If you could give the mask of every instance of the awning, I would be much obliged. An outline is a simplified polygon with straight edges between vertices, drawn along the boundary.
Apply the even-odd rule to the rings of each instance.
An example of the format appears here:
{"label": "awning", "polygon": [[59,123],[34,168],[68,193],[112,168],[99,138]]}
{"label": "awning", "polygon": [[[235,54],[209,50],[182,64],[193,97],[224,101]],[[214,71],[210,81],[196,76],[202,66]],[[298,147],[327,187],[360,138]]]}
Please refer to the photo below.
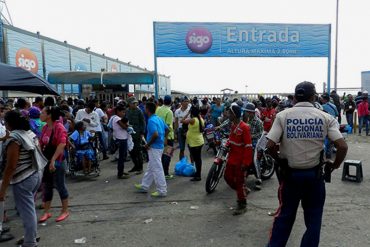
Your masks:
{"label": "awning", "polygon": [[129,72],[125,73],[117,72],[100,72],[102,73],[94,72],[50,72],[48,76],[48,81],[53,84],[98,84],[109,85],[132,84],[153,84],[154,74],[150,72],[144,73],[133,73]]}
{"label": "awning", "polygon": [[11,66],[0,62],[0,90],[17,91],[28,92],[37,94],[42,95],[58,95],[56,89],[45,80],[38,75],[19,67]]}

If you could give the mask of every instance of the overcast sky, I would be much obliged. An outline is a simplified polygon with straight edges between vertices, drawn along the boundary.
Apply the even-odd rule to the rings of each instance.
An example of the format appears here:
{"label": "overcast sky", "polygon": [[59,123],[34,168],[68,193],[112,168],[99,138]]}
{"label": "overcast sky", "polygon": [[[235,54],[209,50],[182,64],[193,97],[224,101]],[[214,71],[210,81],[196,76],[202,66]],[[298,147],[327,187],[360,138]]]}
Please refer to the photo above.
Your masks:
{"label": "overcast sky", "polygon": [[[15,26],[34,32],[39,31],[43,35],[84,48],[91,47],[92,51],[148,68],[153,70],[153,36],[152,25],[153,21],[231,22],[294,23],[332,24],[335,29],[335,16],[336,0],[229,0],[225,1],[207,0],[189,0],[185,1],[175,0],[106,0],[102,1],[80,0],[7,0],[8,6]],[[159,72],[171,76],[173,89],[189,92],[217,92],[226,87],[243,92],[265,93],[270,92],[287,92],[292,91],[296,83],[305,80],[313,81],[320,89],[327,76],[327,58],[160,58],[158,65]],[[361,71],[370,70],[370,29],[369,0],[340,0],[338,87],[361,87]],[[334,69],[334,59],[332,63]]]}

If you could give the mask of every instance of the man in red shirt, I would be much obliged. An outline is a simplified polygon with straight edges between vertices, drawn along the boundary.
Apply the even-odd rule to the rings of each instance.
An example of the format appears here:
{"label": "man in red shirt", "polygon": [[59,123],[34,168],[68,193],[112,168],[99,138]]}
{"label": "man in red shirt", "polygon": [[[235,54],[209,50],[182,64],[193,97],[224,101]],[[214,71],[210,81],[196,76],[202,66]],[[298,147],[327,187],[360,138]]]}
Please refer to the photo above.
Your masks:
{"label": "man in red shirt", "polygon": [[264,131],[269,132],[272,126],[274,120],[276,116],[276,111],[272,106],[272,102],[271,98],[266,98],[266,107],[262,110],[261,115],[261,119],[263,122]]}
{"label": "man in red shirt", "polygon": [[233,215],[240,215],[246,212],[246,207],[247,203],[246,199],[247,195],[245,185],[245,180],[247,168],[251,165],[253,153],[251,135],[249,126],[241,120],[241,108],[237,105],[232,105],[229,110],[229,118],[231,123],[232,123],[230,136],[229,139],[230,148],[229,155],[226,167],[224,176],[227,183],[232,189],[236,190],[238,199],[237,204],[238,202],[237,208],[234,210]]}

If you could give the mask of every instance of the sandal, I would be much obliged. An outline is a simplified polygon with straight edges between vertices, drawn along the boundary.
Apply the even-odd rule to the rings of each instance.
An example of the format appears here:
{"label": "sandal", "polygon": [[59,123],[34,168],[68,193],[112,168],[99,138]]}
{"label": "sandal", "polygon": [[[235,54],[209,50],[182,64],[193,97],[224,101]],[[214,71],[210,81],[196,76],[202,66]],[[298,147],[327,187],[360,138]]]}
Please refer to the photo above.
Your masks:
{"label": "sandal", "polygon": [[39,219],[39,223],[43,223],[47,221],[51,216],[52,218],[52,214],[50,213],[44,213],[42,217]]}
{"label": "sandal", "polygon": [[69,217],[69,212],[64,212],[66,213],[63,213],[54,221],[59,222],[63,221]]}

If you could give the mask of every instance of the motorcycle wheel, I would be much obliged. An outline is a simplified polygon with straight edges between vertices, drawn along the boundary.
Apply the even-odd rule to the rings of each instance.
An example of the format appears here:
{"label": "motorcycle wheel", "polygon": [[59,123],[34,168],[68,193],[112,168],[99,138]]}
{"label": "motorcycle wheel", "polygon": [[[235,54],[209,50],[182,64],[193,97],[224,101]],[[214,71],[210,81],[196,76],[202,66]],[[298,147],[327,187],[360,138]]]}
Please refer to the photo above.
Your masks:
{"label": "motorcycle wheel", "polygon": [[220,164],[216,164],[214,163],[210,169],[207,177],[205,186],[206,192],[210,194],[211,193],[215,190],[223,174],[223,172],[225,168],[224,163]]}
{"label": "motorcycle wheel", "polygon": [[261,157],[260,165],[261,163],[261,179],[264,180],[270,179],[273,175],[275,171],[275,161],[270,154],[266,154]]}

